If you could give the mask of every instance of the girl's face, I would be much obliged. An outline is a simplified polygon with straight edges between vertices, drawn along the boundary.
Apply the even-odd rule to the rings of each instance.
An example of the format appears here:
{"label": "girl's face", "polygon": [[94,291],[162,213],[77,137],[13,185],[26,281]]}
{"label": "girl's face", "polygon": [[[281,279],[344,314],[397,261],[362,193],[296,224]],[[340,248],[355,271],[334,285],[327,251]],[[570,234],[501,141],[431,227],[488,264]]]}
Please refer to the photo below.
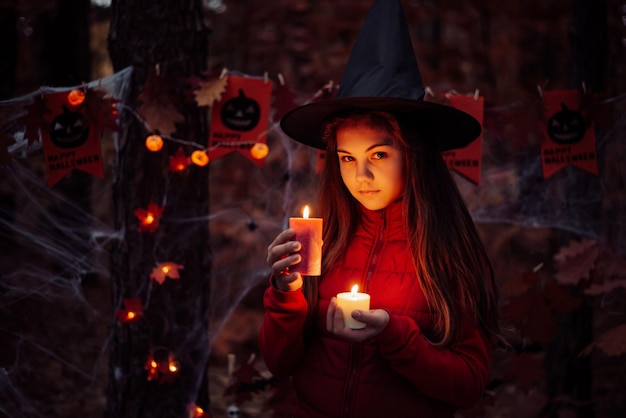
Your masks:
{"label": "girl's face", "polygon": [[403,194],[406,178],[402,152],[385,133],[362,124],[339,127],[336,134],[337,152],[341,174],[344,183],[354,198],[369,210],[379,210],[388,206]]}

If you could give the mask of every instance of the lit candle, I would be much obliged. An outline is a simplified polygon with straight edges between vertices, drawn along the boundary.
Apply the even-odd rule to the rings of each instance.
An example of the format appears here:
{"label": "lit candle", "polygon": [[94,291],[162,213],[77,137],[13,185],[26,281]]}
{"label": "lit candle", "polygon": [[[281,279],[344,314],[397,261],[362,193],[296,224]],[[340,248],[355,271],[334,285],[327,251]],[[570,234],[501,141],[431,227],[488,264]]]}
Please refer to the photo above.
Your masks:
{"label": "lit candle", "polygon": [[342,309],[344,319],[344,323],[347,328],[356,329],[364,328],[366,324],[356,320],[352,316],[352,312],[356,310],[361,310],[368,311],[370,306],[370,294],[358,292],[358,285],[353,285],[351,292],[345,292],[337,294],[337,306]]}
{"label": "lit candle", "polygon": [[294,217],[289,218],[289,227],[295,231],[295,240],[300,242],[302,246],[300,252],[302,259],[300,263],[294,266],[290,267],[290,271],[297,272],[304,276],[319,276],[321,272],[322,246],[322,234],[323,218],[309,218],[309,207],[305,206],[302,218]]}

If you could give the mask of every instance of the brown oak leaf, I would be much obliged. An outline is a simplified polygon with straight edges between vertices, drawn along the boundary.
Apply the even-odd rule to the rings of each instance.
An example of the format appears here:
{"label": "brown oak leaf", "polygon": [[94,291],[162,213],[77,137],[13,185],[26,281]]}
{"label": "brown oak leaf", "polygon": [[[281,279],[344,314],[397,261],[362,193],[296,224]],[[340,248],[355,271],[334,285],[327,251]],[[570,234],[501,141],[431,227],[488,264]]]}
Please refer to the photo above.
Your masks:
{"label": "brown oak leaf", "polygon": [[145,120],[148,130],[152,131],[156,131],[164,135],[171,136],[177,131],[176,123],[182,123],[186,119],[177,111],[173,105],[154,103],[147,105],[142,105],[139,110],[139,113]]}
{"label": "brown oak leaf", "polygon": [[169,136],[176,132],[176,123],[181,123],[185,120],[182,114],[178,113],[175,104],[179,101],[170,82],[165,78],[160,76],[154,70],[149,73],[141,93],[138,97],[138,101],[142,103],[138,110],[139,115],[145,120],[146,128],[150,131],[157,131],[161,134]]}
{"label": "brown oak leaf", "polygon": [[222,77],[218,77],[205,81],[201,80],[197,82],[197,87],[194,91],[195,100],[199,106],[207,106],[211,107],[216,102],[220,100],[224,92],[225,92],[228,81],[227,75]]}

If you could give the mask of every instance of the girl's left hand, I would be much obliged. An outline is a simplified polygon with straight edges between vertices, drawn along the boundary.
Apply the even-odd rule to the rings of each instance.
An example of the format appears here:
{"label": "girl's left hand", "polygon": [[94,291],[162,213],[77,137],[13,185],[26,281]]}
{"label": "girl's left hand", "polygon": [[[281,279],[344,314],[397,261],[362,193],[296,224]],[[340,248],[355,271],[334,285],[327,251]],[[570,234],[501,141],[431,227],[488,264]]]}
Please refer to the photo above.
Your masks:
{"label": "girl's left hand", "polygon": [[358,329],[345,328],[343,314],[341,308],[337,306],[336,298],[334,296],[330,302],[327,313],[326,321],[328,331],[346,340],[354,342],[361,342],[377,335],[385,328],[389,321],[389,313],[382,309],[377,309],[366,311],[357,310],[353,312],[353,318],[366,324],[366,328]]}

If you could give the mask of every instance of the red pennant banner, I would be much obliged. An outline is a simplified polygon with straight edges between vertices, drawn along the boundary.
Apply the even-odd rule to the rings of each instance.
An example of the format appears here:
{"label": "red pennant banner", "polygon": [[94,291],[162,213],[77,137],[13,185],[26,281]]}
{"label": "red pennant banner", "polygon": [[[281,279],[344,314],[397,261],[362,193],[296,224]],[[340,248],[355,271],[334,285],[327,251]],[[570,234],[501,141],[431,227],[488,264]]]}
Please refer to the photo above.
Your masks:
{"label": "red pennant banner", "polygon": [[46,106],[48,111],[42,115],[46,123],[42,127],[41,132],[48,183],[50,188],[75,168],[101,178],[103,177],[103,171],[99,131],[96,126],[91,126],[83,106],[72,106],[68,101],[68,92],[45,94]]}
{"label": "red pennant banner", "polygon": [[228,76],[228,82],[225,90],[220,100],[214,104],[212,111],[209,150],[209,159],[218,158],[231,152],[237,151],[261,166],[264,160],[252,158],[250,151],[254,143],[265,143],[270,110],[272,86],[272,81],[259,78]]}
{"label": "red pennant banner", "polygon": [[[469,180],[476,184],[480,184],[480,177],[482,161],[482,141],[483,135],[481,130],[480,136],[465,147],[455,149],[443,152],[442,156],[449,169],[457,172]],[[452,95],[448,97],[450,105],[471,115],[483,126],[484,118],[484,98],[464,95]]]}
{"label": "red pennant banner", "polygon": [[582,109],[581,93],[575,90],[544,92],[543,97],[545,109],[544,139],[541,146],[543,178],[546,179],[568,164],[575,166],[598,176],[598,168],[595,133],[593,121],[589,120],[588,115]]}

